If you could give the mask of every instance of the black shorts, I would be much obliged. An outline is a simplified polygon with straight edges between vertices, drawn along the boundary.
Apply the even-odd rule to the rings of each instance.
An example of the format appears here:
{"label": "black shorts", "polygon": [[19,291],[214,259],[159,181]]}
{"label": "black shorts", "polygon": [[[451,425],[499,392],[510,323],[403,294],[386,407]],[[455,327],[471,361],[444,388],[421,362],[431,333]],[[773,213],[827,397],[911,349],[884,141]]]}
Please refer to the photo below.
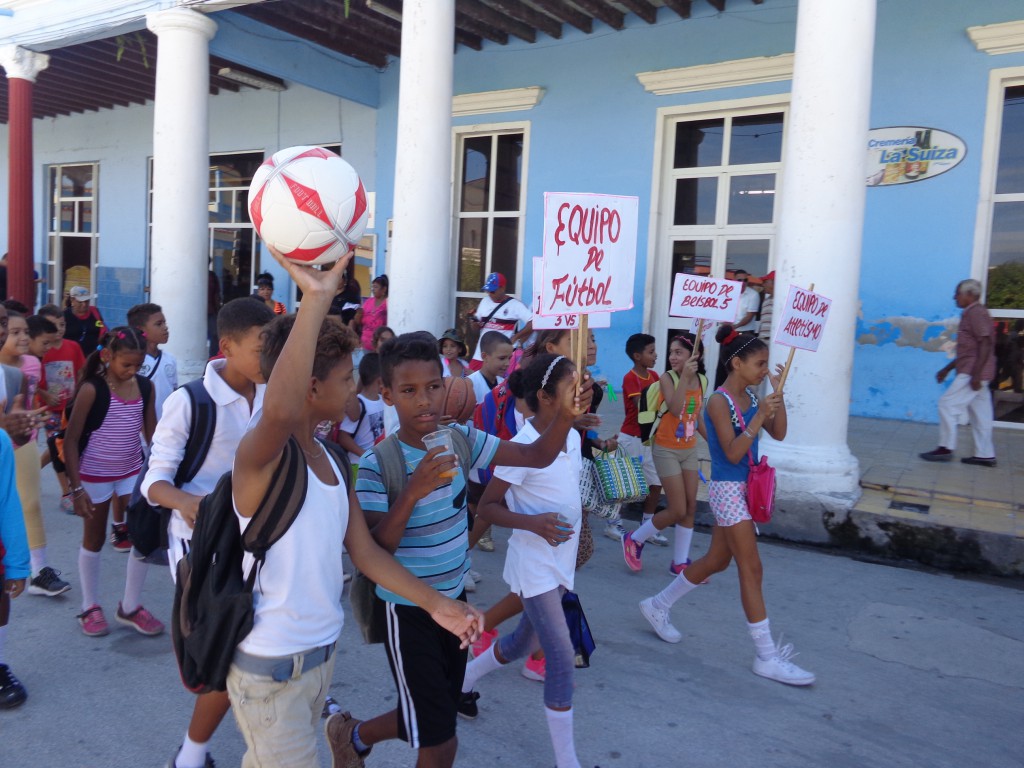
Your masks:
{"label": "black shorts", "polygon": [[[401,605],[388,602],[386,606],[387,622],[386,644],[389,662],[398,693],[398,719],[399,737],[415,748],[440,746],[455,737],[458,705],[467,661],[467,650],[460,648],[460,639],[435,623],[428,613],[419,607]],[[464,593],[459,599],[465,601]]]}
{"label": "black shorts", "polygon": [[467,480],[467,504],[471,505],[475,508],[478,504],[486,487],[486,484],[477,483],[471,480]]}
{"label": "black shorts", "polygon": [[63,431],[47,436],[47,445],[52,465],[55,471],[59,473],[66,473],[66,466],[60,457],[60,453],[56,443],[57,439],[65,437]]}

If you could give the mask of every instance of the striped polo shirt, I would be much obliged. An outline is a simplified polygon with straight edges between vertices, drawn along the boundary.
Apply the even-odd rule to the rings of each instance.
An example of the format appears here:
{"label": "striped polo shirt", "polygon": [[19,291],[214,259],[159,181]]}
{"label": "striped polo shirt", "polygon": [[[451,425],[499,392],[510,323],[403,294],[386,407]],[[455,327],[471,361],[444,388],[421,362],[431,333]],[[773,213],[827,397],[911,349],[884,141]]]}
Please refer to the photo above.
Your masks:
{"label": "striped polo shirt", "polygon": [[[472,447],[472,467],[462,467],[451,483],[435,489],[415,505],[394,558],[414,575],[447,597],[455,598],[462,594],[464,575],[469,569],[468,548],[468,519],[467,515],[465,470],[489,467],[493,460],[501,439],[467,425],[452,425],[467,436]],[[376,456],[371,450],[360,459],[356,485],[358,499],[363,510],[384,513],[388,512],[388,500]],[[405,458],[407,476],[414,472],[427,451],[399,442]],[[409,601],[377,585],[377,595],[386,601],[403,605],[414,605]]]}

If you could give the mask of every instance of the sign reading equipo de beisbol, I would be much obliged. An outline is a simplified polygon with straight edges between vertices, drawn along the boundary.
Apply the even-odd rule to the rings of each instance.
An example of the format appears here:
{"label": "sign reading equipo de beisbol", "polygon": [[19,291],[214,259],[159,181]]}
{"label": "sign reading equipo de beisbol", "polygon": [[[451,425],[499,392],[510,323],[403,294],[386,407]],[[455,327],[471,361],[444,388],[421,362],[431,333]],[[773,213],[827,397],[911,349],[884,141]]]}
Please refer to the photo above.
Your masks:
{"label": "sign reading equipo de beisbol", "polygon": [[866,173],[868,186],[882,186],[904,184],[919,181],[945,173],[960,163],[966,155],[966,145],[959,137],[941,130],[922,127],[905,126],[871,129],[868,136]]}

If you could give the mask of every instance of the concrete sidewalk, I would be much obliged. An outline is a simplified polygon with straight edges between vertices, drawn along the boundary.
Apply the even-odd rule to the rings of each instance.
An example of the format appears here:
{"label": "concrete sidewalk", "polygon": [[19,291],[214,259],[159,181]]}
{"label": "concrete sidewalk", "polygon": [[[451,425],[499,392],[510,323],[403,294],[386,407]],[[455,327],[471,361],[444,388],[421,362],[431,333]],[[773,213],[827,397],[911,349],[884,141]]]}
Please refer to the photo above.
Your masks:
{"label": "concrete sidewalk", "polygon": [[[860,495],[847,510],[824,509],[818,504],[795,503],[782,511],[777,525],[764,526],[763,535],[807,543],[813,543],[883,558],[914,561],[947,570],[1016,577],[1024,576],[1024,430],[999,428],[994,431],[998,465],[994,468],[965,465],[958,460],[972,445],[969,427],[960,428],[958,456],[950,463],[930,463],[919,458],[919,454],[937,446],[937,425],[911,422],[851,417],[847,444],[860,463]],[[600,409],[602,437],[615,434],[623,418],[622,400],[605,398]],[[700,484],[698,522],[709,525],[713,522],[706,504],[706,485]],[[705,476],[709,476],[708,463],[703,464]]]}
{"label": "concrete sidewalk", "polygon": [[[674,607],[673,620],[685,638],[678,646],[659,641],[637,609],[637,602],[668,584],[671,548],[646,547],[642,572],[633,574],[623,564],[620,545],[598,534],[594,558],[578,574],[576,585],[598,644],[591,668],[577,672],[574,705],[578,753],[585,768],[866,768],[1019,767],[1024,761],[1024,732],[1020,727],[1020,703],[1024,698],[1024,600],[1013,582],[994,583],[865,562],[816,549],[763,540],[764,588],[774,631],[796,645],[798,663],[818,675],[814,686],[792,689],[752,675],[753,646],[744,623],[734,567],[712,579]],[[74,616],[81,611],[77,561],[81,522],[60,512],[48,469],[43,498],[50,560],[72,584],[72,591],[57,599],[26,595],[14,601],[5,659],[29,690],[29,699],[20,709],[0,712],[0,767],[127,768],[163,766],[178,749],[194,700],[181,686],[167,635],[149,639],[114,623],[109,637],[83,637]],[[542,706],[543,685],[521,678],[516,664],[481,681],[480,719],[459,723],[457,768],[550,768],[554,763]],[[361,719],[395,707],[396,698],[383,647],[363,645],[353,622],[345,623],[330,693]],[[507,592],[501,579],[508,531],[497,531],[497,552],[473,554],[473,567],[484,575],[472,602],[486,608]],[[101,600],[110,617],[123,590],[126,556],[105,547],[102,556]],[[168,570],[153,566],[143,596],[144,604],[166,622],[173,595]],[[230,714],[211,744],[218,766],[238,766],[245,747]],[[367,768],[412,767],[415,755],[401,743],[380,744],[367,761]],[[695,558],[707,550],[709,535],[698,531],[692,544]],[[330,765],[321,735],[320,766]]]}

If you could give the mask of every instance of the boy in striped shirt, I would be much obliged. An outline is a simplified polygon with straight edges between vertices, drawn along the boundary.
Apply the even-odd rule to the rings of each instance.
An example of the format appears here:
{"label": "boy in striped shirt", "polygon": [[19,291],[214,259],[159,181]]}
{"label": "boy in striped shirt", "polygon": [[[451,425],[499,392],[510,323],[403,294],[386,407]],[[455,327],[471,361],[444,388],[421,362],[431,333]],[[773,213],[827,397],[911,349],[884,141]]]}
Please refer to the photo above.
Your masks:
{"label": "boy in striped shirt", "polygon": [[[438,429],[445,397],[437,340],[430,333],[420,332],[401,335],[381,348],[382,397],[398,411],[399,427],[396,434],[406,463],[407,484],[391,507],[375,452],[367,452],[360,461],[355,489],[374,539],[415,575],[446,596],[465,601],[464,579],[469,567],[465,472],[498,464],[506,466],[547,467],[557,455],[577,415],[588,410],[591,393],[588,387],[578,398],[566,401],[558,419],[532,444],[511,443],[461,424],[450,427],[464,433],[471,449],[471,467],[458,467],[454,477],[442,477],[459,464],[453,454],[442,455],[443,448],[424,449],[423,437]],[[364,722],[353,721],[350,752],[335,752],[336,765],[362,765],[351,754],[364,755],[373,744],[398,737],[419,751],[416,765],[425,768],[451,768],[457,749],[455,726],[467,651],[459,648],[459,640],[434,623],[428,613],[378,586],[377,595],[386,602],[388,658],[398,691],[399,708]]]}

